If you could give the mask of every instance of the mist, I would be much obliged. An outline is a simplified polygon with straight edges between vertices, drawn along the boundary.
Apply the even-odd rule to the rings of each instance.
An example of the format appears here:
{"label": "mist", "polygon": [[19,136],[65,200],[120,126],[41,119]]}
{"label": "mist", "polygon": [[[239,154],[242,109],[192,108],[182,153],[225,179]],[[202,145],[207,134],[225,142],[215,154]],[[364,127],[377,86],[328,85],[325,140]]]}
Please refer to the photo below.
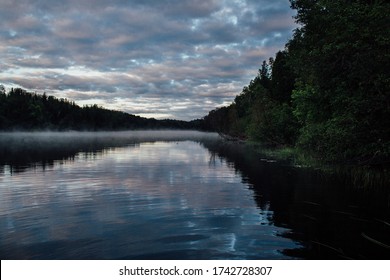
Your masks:
{"label": "mist", "polygon": [[52,131],[40,132],[0,132],[0,174],[3,166],[7,165],[12,167],[14,171],[22,171],[26,168],[33,166],[42,166],[53,165],[53,161],[71,159],[81,152],[86,154],[95,155],[103,152],[103,150],[121,147],[138,147],[141,143],[150,142],[148,143],[157,142],[186,141],[203,142],[209,140],[215,140],[219,138],[219,134],[194,131],[172,130],[161,130],[157,131],[148,130],[144,131],[92,132],[78,132],[74,131],[64,132],[56,132]]}
{"label": "mist", "polygon": [[19,143],[24,145],[38,141],[47,142],[59,142],[72,140],[105,139],[112,141],[113,140],[124,140],[141,142],[148,141],[178,141],[193,140],[195,141],[203,139],[215,139],[220,136],[216,133],[203,132],[192,130],[135,130],[133,131],[117,131],[81,132],[76,131],[60,132],[55,131],[33,132],[0,132],[0,145],[6,145],[10,140],[14,144]]}

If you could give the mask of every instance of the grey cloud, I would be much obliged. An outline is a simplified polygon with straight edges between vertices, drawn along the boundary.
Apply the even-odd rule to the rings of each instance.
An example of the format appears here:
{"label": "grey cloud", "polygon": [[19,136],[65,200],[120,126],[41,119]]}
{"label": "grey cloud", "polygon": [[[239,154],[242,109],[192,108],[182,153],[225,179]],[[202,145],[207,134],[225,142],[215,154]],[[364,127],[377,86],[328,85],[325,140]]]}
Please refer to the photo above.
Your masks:
{"label": "grey cloud", "polygon": [[[288,0],[203,0],[199,1],[189,0],[178,1],[168,0],[133,1],[77,0],[51,1],[47,0],[33,1],[22,0],[18,1],[2,0],[0,4],[0,49],[1,55],[0,82],[9,86],[21,86],[32,90],[43,91],[60,96],[66,96],[84,104],[95,100],[131,113],[170,114],[175,118],[200,118],[215,106],[229,103],[256,74],[262,60],[267,59],[284,46],[295,26]],[[119,103],[118,99],[135,100],[140,97],[144,102],[142,110],[131,102]],[[148,97],[156,100],[147,108]]]}
{"label": "grey cloud", "polygon": [[201,18],[206,17],[210,15],[221,7],[221,1],[215,0],[199,0],[195,1],[191,0],[183,0],[179,1],[173,0],[146,1],[142,0],[138,0],[134,1],[131,1],[131,4],[146,9],[152,9],[157,10],[169,16],[177,18]]}

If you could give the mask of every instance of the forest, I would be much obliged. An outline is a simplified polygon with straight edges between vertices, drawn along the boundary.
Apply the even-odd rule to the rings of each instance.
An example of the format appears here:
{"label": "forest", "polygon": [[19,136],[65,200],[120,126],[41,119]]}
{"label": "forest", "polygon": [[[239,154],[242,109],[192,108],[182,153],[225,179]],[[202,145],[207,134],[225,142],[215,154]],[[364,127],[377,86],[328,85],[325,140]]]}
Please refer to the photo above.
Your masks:
{"label": "forest", "polygon": [[31,130],[50,130],[61,131],[68,130],[91,131],[114,130],[141,129],[195,129],[199,124],[198,120],[190,122],[166,119],[164,120],[158,120],[151,118],[145,118],[118,111],[110,110],[95,105],[80,107],[73,102],[66,99],[58,99],[52,96],[30,92],[20,88],[12,89],[7,92],[4,87],[0,85],[0,131]]}
{"label": "forest", "polygon": [[256,77],[244,88],[231,105],[213,110],[204,119],[204,124],[207,129],[217,131],[237,138],[257,141],[271,147],[290,147],[306,153],[317,160],[330,163],[347,163],[363,165],[388,165],[390,153],[390,85],[389,71],[390,67],[390,1],[335,0],[291,0],[291,7],[297,11],[295,19],[299,26],[294,32],[292,37],[286,44],[284,49],[276,53],[275,57],[263,62]]}
{"label": "forest", "polygon": [[291,8],[296,10],[295,20],[299,25],[283,49],[261,64],[258,73],[234,100],[229,106],[214,109],[201,119],[188,122],[182,121],[149,119],[122,112],[104,109],[96,105],[80,107],[71,101],[34,93],[18,88],[7,91],[0,85],[0,131],[19,130],[107,130],[173,128],[178,129],[199,129],[218,132],[234,138],[255,141],[266,146],[277,148],[288,147],[301,151],[322,162],[347,163],[362,165],[389,165],[390,151],[390,20],[389,16],[390,2],[381,0],[290,0]]}

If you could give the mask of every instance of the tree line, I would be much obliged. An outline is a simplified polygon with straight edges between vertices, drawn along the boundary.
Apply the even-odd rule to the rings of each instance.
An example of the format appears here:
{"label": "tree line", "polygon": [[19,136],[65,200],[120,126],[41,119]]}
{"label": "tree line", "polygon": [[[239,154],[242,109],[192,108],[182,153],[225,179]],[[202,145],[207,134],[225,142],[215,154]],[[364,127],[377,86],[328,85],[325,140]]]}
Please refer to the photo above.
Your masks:
{"label": "tree line", "polygon": [[63,98],[59,99],[45,94],[39,94],[19,88],[11,89],[7,92],[4,87],[0,85],[0,131],[31,130],[86,130],[90,131],[113,130],[140,129],[195,129],[198,123],[195,121],[190,122],[167,119],[163,120],[157,120],[153,118],[145,118],[122,112],[113,110],[109,110],[95,105],[80,107],[73,102]]}
{"label": "tree line", "polygon": [[390,156],[390,82],[389,74],[390,64],[390,23],[388,14],[390,2],[382,0],[290,0],[291,7],[297,11],[296,22],[300,24],[282,50],[276,53],[275,57],[263,62],[257,74],[235,99],[231,105],[213,110],[200,120],[186,121],[149,119],[122,112],[105,109],[96,105],[80,107],[71,101],[34,93],[18,88],[7,91],[0,85],[0,130],[107,130],[172,128],[179,129],[200,129],[219,132],[239,138],[255,140],[272,147],[294,147],[322,161],[331,162],[347,162],[363,164],[388,164]]}
{"label": "tree line", "polygon": [[390,5],[389,1],[335,0],[290,0],[291,7],[297,10],[296,21],[301,26],[295,29],[292,37],[285,46],[284,50],[278,52],[275,57],[263,62],[257,76],[244,88],[231,105],[213,110],[203,119],[205,128],[238,137],[256,140],[268,145],[295,147],[308,153],[321,161],[334,162],[347,162],[363,164],[389,163],[390,149],[390,83],[389,75],[390,63],[390,24],[389,17]]}

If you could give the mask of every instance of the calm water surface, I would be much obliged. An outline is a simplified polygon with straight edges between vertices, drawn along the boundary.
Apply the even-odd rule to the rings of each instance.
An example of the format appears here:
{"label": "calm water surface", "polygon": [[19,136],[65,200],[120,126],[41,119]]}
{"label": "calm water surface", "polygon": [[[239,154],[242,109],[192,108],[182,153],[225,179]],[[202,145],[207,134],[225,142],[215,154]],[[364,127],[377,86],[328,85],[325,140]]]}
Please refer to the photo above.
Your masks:
{"label": "calm water surface", "polygon": [[223,141],[217,135],[194,132],[150,132],[78,133],[0,134],[0,259],[216,259],[363,258],[390,258],[390,239],[389,198],[387,193],[375,193],[343,185],[337,181],[314,172],[265,158],[247,146]]}

